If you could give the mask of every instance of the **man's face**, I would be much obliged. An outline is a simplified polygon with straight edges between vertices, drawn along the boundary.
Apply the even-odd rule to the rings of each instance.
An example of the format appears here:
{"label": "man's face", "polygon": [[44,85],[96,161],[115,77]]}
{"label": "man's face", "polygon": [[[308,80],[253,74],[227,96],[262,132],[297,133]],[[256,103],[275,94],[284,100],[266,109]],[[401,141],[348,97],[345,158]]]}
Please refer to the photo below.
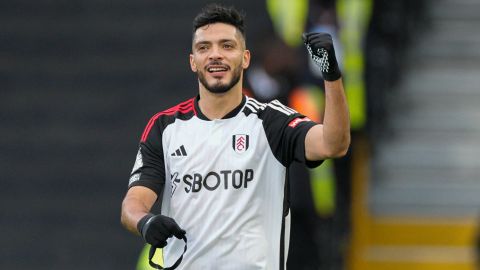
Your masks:
{"label": "man's face", "polygon": [[190,57],[191,70],[197,73],[200,83],[209,91],[213,93],[225,93],[238,83],[241,78],[244,69],[248,67],[250,60],[250,54],[248,50],[245,50],[245,42],[242,36],[233,25],[221,23],[215,23],[198,28],[193,36],[192,53]]}

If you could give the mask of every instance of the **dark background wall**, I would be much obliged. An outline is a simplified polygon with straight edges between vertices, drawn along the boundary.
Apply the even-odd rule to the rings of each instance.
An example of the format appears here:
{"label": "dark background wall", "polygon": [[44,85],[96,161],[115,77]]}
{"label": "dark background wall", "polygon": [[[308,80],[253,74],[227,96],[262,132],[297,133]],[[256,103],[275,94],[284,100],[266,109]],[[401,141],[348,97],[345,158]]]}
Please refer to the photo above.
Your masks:
{"label": "dark background wall", "polygon": [[[143,241],[124,230],[120,224],[120,207],[136,152],[139,138],[149,116],[197,94],[196,76],[189,70],[188,60],[191,38],[191,21],[202,6],[209,1],[163,0],[110,1],[100,0],[43,0],[10,0],[0,2],[0,203],[0,269],[133,269]],[[221,1],[247,11],[248,43],[253,47],[263,32],[270,29],[264,1],[244,0],[240,1]]]}

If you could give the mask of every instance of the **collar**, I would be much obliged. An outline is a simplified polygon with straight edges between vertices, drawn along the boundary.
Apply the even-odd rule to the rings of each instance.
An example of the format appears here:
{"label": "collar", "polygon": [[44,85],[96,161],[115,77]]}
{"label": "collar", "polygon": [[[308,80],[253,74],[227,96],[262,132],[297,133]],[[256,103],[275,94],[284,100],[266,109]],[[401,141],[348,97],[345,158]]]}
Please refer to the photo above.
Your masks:
{"label": "collar", "polygon": [[[237,115],[241,110],[245,104],[246,102],[246,96],[244,95],[243,94],[241,102],[238,106],[228,113],[223,117],[220,119],[228,119],[233,117]],[[199,95],[195,98],[194,103],[194,105],[197,117],[203,120],[211,121],[212,120],[208,118],[202,113],[198,104],[199,99],[200,101],[200,97]]]}

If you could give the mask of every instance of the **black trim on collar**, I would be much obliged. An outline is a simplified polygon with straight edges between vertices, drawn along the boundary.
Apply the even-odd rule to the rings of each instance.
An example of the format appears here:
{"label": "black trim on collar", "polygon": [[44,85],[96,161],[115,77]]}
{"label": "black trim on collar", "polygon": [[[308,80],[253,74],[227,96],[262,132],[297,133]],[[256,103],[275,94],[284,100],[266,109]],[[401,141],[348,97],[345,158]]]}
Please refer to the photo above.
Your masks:
{"label": "black trim on collar", "polygon": [[[244,95],[242,95],[242,100],[240,104],[238,106],[228,113],[223,117],[220,119],[228,119],[236,116],[241,110],[245,104],[246,102],[246,96]],[[195,98],[194,103],[195,109],[197,117],[203,120],[211,121],[212,120],[208,118],[202,113],[198,104],[199,99],[200,101],[200,97],[199,95]]]}

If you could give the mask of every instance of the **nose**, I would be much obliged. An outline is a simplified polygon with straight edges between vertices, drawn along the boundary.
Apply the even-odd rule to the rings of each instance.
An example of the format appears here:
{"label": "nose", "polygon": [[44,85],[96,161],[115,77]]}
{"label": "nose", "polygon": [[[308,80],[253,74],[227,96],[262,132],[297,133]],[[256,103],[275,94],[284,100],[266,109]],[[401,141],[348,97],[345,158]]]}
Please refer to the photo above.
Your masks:
{"label": "nose", "polygon": [[220,47],[218,46],[213,46],[211,50],[210,49],[209,59],[212,60],[218,60],[223,59],[223,56],[220,50]]}

